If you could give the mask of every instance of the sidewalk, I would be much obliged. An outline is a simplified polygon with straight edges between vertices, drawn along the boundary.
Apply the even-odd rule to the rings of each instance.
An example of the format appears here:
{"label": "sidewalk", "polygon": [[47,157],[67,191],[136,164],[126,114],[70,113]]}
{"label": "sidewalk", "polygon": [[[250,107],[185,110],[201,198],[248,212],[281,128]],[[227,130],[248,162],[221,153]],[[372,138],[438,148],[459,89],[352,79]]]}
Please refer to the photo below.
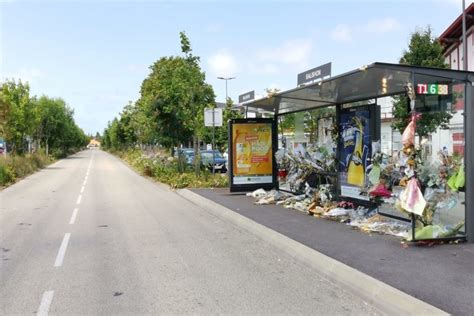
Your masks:
{"label": "sidewalk", "polygon": [[474,309],[474,244],[444,245],[425,247],[409,244],[409,248],[403,248],[399,239],[391,236],[374,234],[370,235],[356,230],[342,223],[312,217],[300,212],[273,205],[258,206],[253,204],[253,199],[244,195],[230,194],[227,188],[223,189],[193,189],[192,191],[282,234],[398,289],[452,314],[459,315],[470,315]]}

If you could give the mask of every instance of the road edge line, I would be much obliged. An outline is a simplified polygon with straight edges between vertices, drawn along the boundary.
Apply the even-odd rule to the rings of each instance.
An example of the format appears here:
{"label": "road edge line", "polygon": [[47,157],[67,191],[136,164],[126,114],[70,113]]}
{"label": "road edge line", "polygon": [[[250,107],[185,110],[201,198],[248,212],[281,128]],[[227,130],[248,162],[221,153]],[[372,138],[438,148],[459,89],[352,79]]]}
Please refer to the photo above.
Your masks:
{"label": "road edge line", "polygon": [[179,195],[194,204],[202,208],[211,212],[218,217],[231,222],[241,227],[303,262],[307,263],[329,279],[347,288],[354,294],[360,297],[380,311],[390,315],[450,315],[444,311],[391,286],[343,263],[323,254],[284,235],[235,212],[228,208],[187,189],[181,189],[174,191]]}

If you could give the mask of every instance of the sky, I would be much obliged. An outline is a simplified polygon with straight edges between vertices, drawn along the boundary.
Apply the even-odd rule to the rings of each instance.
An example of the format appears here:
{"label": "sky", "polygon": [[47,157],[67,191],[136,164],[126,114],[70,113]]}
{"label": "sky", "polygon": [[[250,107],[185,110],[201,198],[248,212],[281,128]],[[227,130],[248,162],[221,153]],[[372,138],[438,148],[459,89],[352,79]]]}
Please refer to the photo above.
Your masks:
{"label": "sky", "polygon": [[398,0],[272,1],[268,0],[238,1],[40,1],[0,0],[0,81],[12,78],[30,82],[31,94],[63,98],[74,109],[76,122],[87,133],[102,132],[109,121],[116,117],[127,103],[138,99],[140,86],[149,73],[149,66],[161,57],[180,54],[179,31],[185,31],[191,42],[193,53],[201,58],[201,67],[206,74],[206,81],[213,86],[217,101],[224,102],[226,93],[225,82],[216,77],[236,77],[228,82],[228,95],[235,101],[239,95],[254,89],[257,96],[263,96],[266,88],[290,89],[296,87],[297,74],[328,62],[332,62],[332,75],[337,75],[377,61],[397,63],[403,51],[408,45],[410,34],[421,28],[432,27],[434,35],[440,35],[462,11],[462,0]]}

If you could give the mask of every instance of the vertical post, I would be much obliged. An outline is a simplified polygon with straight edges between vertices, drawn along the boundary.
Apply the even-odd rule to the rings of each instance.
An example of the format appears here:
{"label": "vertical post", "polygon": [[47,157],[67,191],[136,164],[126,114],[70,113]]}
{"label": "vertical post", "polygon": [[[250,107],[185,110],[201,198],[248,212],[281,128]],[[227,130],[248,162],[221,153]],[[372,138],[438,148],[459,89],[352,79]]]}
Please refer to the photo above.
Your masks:
{"label": "vertical post", "polygon": [[465,172],[465,223],[468,242],[474,243],[474,98],[474,88],[469,80],[465,85],[465,98],[464,103],[465,118],[464,122],[465,132]]}
{"label": "vertical post", "polygon": [[[215,145],[215,108],[213,108],[212,111],[212,149],[212,155],[213,159],[212,164],[212,171],[214,177],[215,175],[215,149],[214,151]],[[226,82],[227,84],[227,81]]]}
{"label": "vertical post", "polygon": [[462,37],[463,57],[463,70],[466,71],[468,70],[468,56],[467,51],[466,32],[466,15],[465,4],[465,0],[463,0],[462,3],[462,11],[463,9],[462,18]]}
{"label": "vertical post", "polygon": [[225,102],[227,103],[228,95],[228,86],[227,81],[229,80],[225,80],[226,88],[226,98]]}
{"label": "vertical post", "polygon": [[342,161],[341,157],[342,149],[340,138],[341,138],[341,132],[340,128],[341,124],[341,115],[342,105],[340,104],[336,104],[336,126],[338,126],[339,127],[337,140],[336,147],[336,160],[337,162],[335,182],[336,190],[335,188],[336,195],[336,199],[337,197],[338,199],[341,194],[340,179],[339,180],[340,174],[339,170],[340,166],[339,161]]}

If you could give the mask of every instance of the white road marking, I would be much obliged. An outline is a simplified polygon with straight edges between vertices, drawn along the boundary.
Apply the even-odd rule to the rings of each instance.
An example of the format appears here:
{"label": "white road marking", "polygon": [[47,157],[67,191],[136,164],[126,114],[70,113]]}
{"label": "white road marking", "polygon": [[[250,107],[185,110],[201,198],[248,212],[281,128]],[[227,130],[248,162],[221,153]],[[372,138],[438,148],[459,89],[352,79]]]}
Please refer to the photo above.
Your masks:
{"label": "white road marking", "polygon": [[84,184],[81,188],[80,194],[81,193],[83,193],[85,188],[85,186]]}
{"label": "white road marking", "polygon": [[78,197],[77,202],[78,205],[81,203],[82,195],[81,193]]}
{"label": "white road marking", "polygon": [[87,182],[86,179],[85,181],[84,179],[83,186],[85,186]]}
{"label": "white road marking", "polygon": [[69,224],[74,224],[75,222],[76,216],[77,218],[78,208],[75,208],[73,211]]}
{"label": "white road marking", "polygon": [[48,315],[50,306],[54,295],[54,291],[50,290],[51,291],[45,291],[43,294],[40,305],[37,312],[37,316],[46,316]]}
{"label": "white road marking", "polygon": [[58,267],[62,266],[66,250],[67,250],[68,243],[70,238],[71,233],[66,233],[64,237],[57,255],[56,260],[54,264],[54,267]]}

